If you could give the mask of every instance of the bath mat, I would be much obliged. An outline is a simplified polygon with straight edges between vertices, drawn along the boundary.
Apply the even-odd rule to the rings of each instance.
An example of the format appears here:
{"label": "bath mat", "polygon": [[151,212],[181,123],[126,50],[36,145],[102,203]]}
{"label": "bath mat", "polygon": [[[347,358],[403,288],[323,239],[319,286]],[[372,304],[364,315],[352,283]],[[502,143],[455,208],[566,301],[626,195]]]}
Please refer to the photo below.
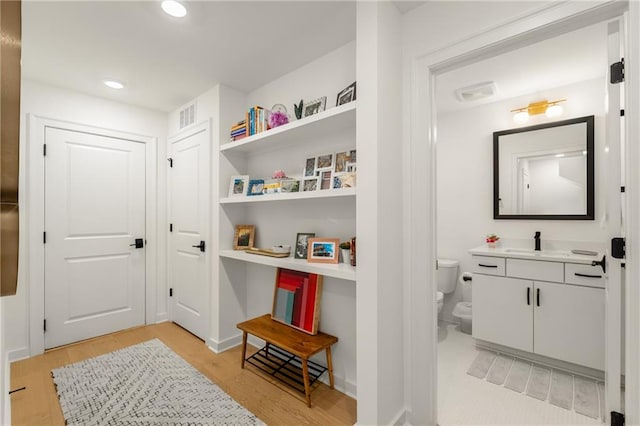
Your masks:
{"label": "bath mat", "polygon": [[526,395],[527,395],[543,401],[547,399],[549,389],[551,372],[549,369],[534,365],[532,369],[530,378],[527,387]]}
{"label": "bath mat", "polygon": [[549,398],[549,402],[554,405],[570,410],[573,404],[573,379],[571,375],[557,370],[552,370],[551,384]]}
{"label": "bath mat", "polygon": [[492,352],[480,350],[478,354],[471,365],[467,373],[475,377],[483,379],[487,374],[491,366],[496,358],[496,354]]}
{"label": "bath mat", "polygon": [[206,377],[157,339],[146,342],[100,356],[52,370],[53,378],[67,425],[148,425],[152,424],[191,425],[263,425],[258,418],[239,404]]}
{"label": "bath mat", "polygon": [[520,360],[516,359],[513,364],[506,383],[505,382],[505,387],[514,391],[521,393],[525,391],[528,380],[531,368],[531,364]]}
{"label": "bath mat", "polygon": [[528,361],[507,355],[479,349],[476,357],[469,368],[467,374],[508,389],[551,404],[595,419],[604,419],[605,414],[604,403],[604,384],[588,378],[573,375],[567,372],[534,364]]}
{"label": "bath mat", "polygon": [[495,384],[502,385],[505,380],[513,362],[513,358],[500,355],[496,359],[487,376],[487,381]]}

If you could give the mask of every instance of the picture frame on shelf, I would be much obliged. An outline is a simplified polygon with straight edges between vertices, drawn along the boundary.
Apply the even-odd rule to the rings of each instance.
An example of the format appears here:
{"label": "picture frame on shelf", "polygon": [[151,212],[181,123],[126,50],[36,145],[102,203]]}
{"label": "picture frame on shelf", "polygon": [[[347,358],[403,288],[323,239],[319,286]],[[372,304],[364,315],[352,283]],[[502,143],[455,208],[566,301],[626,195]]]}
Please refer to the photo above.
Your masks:
{"label": "picture frame on shelf", "polygon": [[329,169],[320,173],[320,189],[323,190],[331,189],[332,187],[332,173]]}
{"label": "picture frame on shelf", "polygon": [[288,193],[299,192],[300,188],[300,181],[296,179],[285,179],[281,180],[281,187],[280,189],[282,193]]}
{"label": "picture frame on shelf", "polygon": [[318,156],[316,160],[316,167],[315,165],[316,172],[324,170],[330,170],[333,168],[334,162],[334,154],[332,153],[330,154],[326,154]]}
{"label": "picture frame on shelf", "polygon": [[315,176],[316,161],[316,157],[310,157],[312,158],[307,158],[305,161],[305,166],[303,175],[306,177],[310,177]]}
{"label": "picture frame on shelf", "polygon": [[296,238],[294,257],[296,259],[307,259],[308,239],[315,237],[316,233],[297,233]]}
{"label": "picture frame on shelf", "polygon": [[334,173],[333,178],[333,182],[332,189],[353,188],[356,186],[356,174],[349,172],[342,173]]}
{"label": "picture frame on shelf", "polygon": [[318,333],[320,317],[323,276],[316,274],[279,268],[277,268],[274,290],[273,304],[271,316],[272,319],[309,334],[314,335]]}
{"label": "picture frame on shelf", "polygon": [[243,197],[247,195],[248,186],[249,182],[249,175],[238,175],[236,176],[232,176],[230,180],[229,190],[228,197]]}
{"label": "picture frame on shelf", "polygon": [[330,263],[337,264],[339,260],[339,239],[335,238],[308,238],[307,261],[310,263]]}
{"label": "picture frame on shelf", "polygon": [[318,190],[319,186],[319,182],[320,178],[316,176],[308,178],[304,178],[302,181],[302,190],[303,192],[314,191]]}
{"label": "picture frame on shelf", "polygon": [[355,156],[356,150],[349,150],[351,151],[337,152],[335,155],[335,164],[334,171],[337,173],[346,172],[347,163],[351,163],[355,162]]}
{"label": "picture frame on shelf", "polygon": [[356,173],[357,165],[356,163],[347,163],[346,166],[346,172],[355,173]]}
{"label": "picture frame on shelf", "polygon": [[339,92],[336,99],[336,107],[350,102],[356,100],[356,81],[346,88]]}
{"label": "picture frame on shelf", "polygon": [[325,110],[326,102],[326,95],[317,99],[311,101],[307,103],[305,103],[304,107],[303,116],[306,117],[316,114]]}
{"label": "picture frame on shelf", "polygon": [[254,247],[255,233],[255,225],[236,225],[235,229],[234,238],[234,250],[246,250],[250,248]]}
{"label": "picture frame on shelf", "polygon": [[261,195],[263,194],[264,186],[264,179],[255,179],[253,180],[249,180],[248,188],[247,193],[248,196]]}

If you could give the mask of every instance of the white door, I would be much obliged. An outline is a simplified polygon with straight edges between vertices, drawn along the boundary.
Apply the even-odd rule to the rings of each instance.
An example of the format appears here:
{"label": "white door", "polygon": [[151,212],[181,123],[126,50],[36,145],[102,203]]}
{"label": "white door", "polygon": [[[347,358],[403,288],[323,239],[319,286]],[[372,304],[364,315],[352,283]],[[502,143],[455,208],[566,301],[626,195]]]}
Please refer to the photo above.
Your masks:
{"label": "white door", "polygon": [[534,352],[543,355],[600,370],[604,370],[605,310],[604,288],[586,287],[565,284],[541,282],[535,281],[534,310]]}
{"label": "white door", "polygon": [[46,154],[45,159],[45,243],[45,349],[116,331],[145,323],[145,249],[132,246],[137,238],[145,239],[145,145],[138,142],[62,129],[47,127],[45,131]]}
{"label": "white door", "polygon": [[479,339],[531,352],[533,351],[533,282],[529,280],[484,275],[474,273],[472,289],[473,311],[473,337]]}
{"label": "white door", "polygon": [[[622,372],[622,317],[622,283],[623,277],[622,260],[613,257],[611,251],[607,250],[606,267],[606,340],[605,347],[606,377],[605,382],[607,399],[606,410],[608,423],[610,411],[622,412],[621,376]],[[608,74],[607,94],[608,108],[606,119],[606,146],[607,160],[605,165],[607,180],[607,219],[609,238],[624,237],[624,222],[622,204],[624,200],[624,194],[620,189],[624,184],[623,141],[621,137],[624,122],[621,118],[620,112],[622,108],[621,96],[622,90],[622,84],[612,84]],[[620,36],[622,21],[618,20],[608,24],[608,58],[610,64],[617,62],[623,57],[622,40]]]}
{"label": "white door", "polygon": [[170,148],[171,166],[169,170],[170,188],[170,224],[169,285],[172,290],[171,295],[172,317],[173,321],[197,336],[204,340],[208,329],[209,309],[209,265],[210,241],[208,237],[210,217],[210,132],[207,124],[198,126],[186,134],[170,138]]}

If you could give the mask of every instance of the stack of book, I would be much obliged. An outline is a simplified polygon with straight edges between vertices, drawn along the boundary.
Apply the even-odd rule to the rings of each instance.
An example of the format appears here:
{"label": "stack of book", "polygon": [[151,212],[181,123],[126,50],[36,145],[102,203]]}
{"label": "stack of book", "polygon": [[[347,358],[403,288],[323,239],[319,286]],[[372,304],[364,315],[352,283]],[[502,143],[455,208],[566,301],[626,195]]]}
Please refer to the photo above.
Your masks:
{"label": "stack of book", "polygon": [[247,120],[243,120],[233,125],[230,132],[231,141],[236,141],[248,136],[247,127]]}
{"label": "stack of book", "polygon": [[268,120],[267,122],[268,111],[263,108],[264,107],[256,106],[249,109],[246,116],[246,120],[248,124],[248,134],[249,136],[268,130]]}

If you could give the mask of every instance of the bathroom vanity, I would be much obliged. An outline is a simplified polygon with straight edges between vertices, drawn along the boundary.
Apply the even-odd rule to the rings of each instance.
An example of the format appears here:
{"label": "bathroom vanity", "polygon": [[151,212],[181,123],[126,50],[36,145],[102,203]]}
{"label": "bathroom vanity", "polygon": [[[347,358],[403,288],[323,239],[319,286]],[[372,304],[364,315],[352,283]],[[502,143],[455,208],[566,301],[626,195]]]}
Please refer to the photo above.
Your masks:
{"label": "bathroom vanity", "polygon": [[604,256],[579,255],[566,251],[479,247],[471,250],[473,265],[472,299],[473,303],[473,337],[488,342],[599,370],[604,370],[605,320],[605,274],[601,265],[592,266],[593,261],[600,261]]}

